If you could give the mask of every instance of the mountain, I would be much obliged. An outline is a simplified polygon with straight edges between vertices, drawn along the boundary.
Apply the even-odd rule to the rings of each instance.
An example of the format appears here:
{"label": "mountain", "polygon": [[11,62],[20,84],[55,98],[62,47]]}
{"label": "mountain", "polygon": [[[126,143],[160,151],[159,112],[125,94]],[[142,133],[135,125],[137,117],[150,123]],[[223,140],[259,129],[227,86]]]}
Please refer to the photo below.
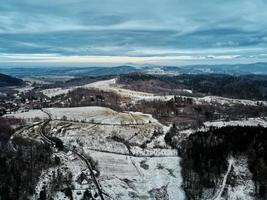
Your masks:
{"label": "mountain", "polygon": [[173,76],[165,75],[137,73],[131,73],[133,74],[121,75],[119,78],[117,83],[125,85],[128,89],[132,89],[144,92],[148,92],[166,94],[176,94],[174,93],[180,94],[181,90],[178,89],[185,89],[193,91],[196,94],[202,94],[220,96],[231,98],[243,99],[260,100],[267,100],[267,75],[241,75],[215,74],[189,74],[171,75]]}
{"label": "mountain", "polygon": [[20,77],[31,76],[39,76],[56,75],[60,76],[64,75],[77,76],[93,76],[114,75],[118,75],[131,73],[136,72],[141,72],[151,74],[166,74],[170,75],[185,74],[203,74],[207,73],[212,74],[225,74],[234,75],[261,74],[267,75],[267,63],[252,63],[248,64],[231,64],[209,65],[195,65],[173,66],[166,66],[146,65],[142,66],[131,64],[133,65],[126,65],[111,67],[102,66],[96,67],[74,67],[76,66],[68,67],[42,66],[34,67],[0,67],[0,73],[8,74],[8,75]]}
{"label": "mountain", "polygon": [[140,69],[138,69],[134,67],[130,66],[120,66],[116,67],[99,67],[91,68],[93,69],[88,68],[84,70],[80,70],[83,71],[89,75],[95,76],[110,75],[115,75],[126,74],[136,72],[143,71]]}
{"label": "mountain", "polygon": [[23,81],[20,79],[7,75],[3,74],[0,74],[0,87],[11,86],[19,86],[23,84]]}
{"label": "mountain", "polygon": [[125,74],[134,72],[138,72],[141,70],[131,66],[104,67],[55,67],[39,66],[41,67],[36,67],[34,68],[30,67],[26,67],[12,68],[6,67],[0,68],[0,73],[4,73],[13,76],[23,77],[26,76],[37,76],[56,75],[61,75],[82,76],[86,75],[87,76],[95,76],[110,75],[114,75]]}
{"label": "mountain", "polygon": [[200,74],[207,73],[224,74],[237,75],[258,74],[267,74],[267,63],[251,63],[249,64],[230,64],[210,65],[193,65],[174,67],[176,66],[167,66],[159,67],[160,71],[170,74]]}

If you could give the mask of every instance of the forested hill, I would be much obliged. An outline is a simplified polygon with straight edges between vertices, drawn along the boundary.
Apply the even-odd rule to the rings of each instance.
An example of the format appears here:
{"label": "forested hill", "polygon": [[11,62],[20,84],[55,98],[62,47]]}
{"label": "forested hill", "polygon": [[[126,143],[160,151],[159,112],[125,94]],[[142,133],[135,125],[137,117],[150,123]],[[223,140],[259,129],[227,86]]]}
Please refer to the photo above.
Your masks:
{"label": "forested hill", "polygon": [[177,89],[187,89],[192,90],[195,94],[199,93],[207,95],[213,95],[240,99],[263,100],[267,100],[267,75],[245,75],[237,76],[221,74],[185,74],[173,76],[165,75],[154,75],[138,73],[132,73],[134,74],[121,75],[118,82],[124,85],[128,88],[146,92],[156,92],[160,91],[166,93],[173,93]]}
{"label": "forested hill", "polygon": [[0,74],[0,87],[11,86],[19,86],[23,84],[23,81],[20,79],[7,75],[3,74]]}
{"label": "forested hill", "polygon": [[[182,172],[184,180],[184,188],[187,195],[188,199],[207,199],[205,191],[209,191],[213,193],[220,183],[221,178],[221,174],[225,174],[228,166],[227,161],[231,156],[237,160],[242,159],[234,162],[239,163],[243,163],[236,167],[242,170],[240,181],[251,179],[255,187],[255,190],[250,191],[256,199],[267,199],[267,136],[266,134],[267,128],[262,127],[236,126],[234,127],[213,128],[205,132],[197,132],[189,136],[188,140],[184,141],[181,149],[182,163]],[[233,174],[226,181],[229,186],[235,186],[238,177]],[[245,174],[244,170],[247,167],[250,172]],[[251,172],[251,178],[248,177]],[[243,161],[245,157],[246,162]]]}

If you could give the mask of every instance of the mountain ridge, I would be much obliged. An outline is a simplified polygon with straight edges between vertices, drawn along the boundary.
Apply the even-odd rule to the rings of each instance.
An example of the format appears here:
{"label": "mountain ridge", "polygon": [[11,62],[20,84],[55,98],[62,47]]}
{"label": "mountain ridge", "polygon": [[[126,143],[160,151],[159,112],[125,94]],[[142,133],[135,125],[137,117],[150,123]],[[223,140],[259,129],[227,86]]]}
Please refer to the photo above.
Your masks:
{"label": "mountain ridge", "polygon": [[23,81],[20,79],[4,74],[0,73],[0,87],[11,86],[19,86],[23,84]]}

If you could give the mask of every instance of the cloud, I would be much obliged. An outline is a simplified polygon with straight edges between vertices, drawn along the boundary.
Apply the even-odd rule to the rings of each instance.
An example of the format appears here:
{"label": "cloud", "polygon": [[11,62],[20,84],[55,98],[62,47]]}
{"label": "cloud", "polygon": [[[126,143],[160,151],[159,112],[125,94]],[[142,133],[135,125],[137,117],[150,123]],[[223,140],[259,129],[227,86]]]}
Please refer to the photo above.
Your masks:
{"label": "cloud", "polygon": [[6,1],[0,0],[0,55],[11,54],[18,55],[51,54],[64,57],[71,56],[96,56],[157,57],[162,57],[162,61],[168,57],[187,56],[192,59],[199,58],[208,59],[213,56],[223,58],[236,58],[236,51],[238,51],[238,56],[250,58],[262,54],[267,51],[267,11],[267,2],[263,0],[237,0],[233,1],[209,0],[198,1],[192,0],[139,0],[135,1],[127,0],[61,0],[55,1],[49,0],[43,1],[29,0],[19,1],[21,0]]}

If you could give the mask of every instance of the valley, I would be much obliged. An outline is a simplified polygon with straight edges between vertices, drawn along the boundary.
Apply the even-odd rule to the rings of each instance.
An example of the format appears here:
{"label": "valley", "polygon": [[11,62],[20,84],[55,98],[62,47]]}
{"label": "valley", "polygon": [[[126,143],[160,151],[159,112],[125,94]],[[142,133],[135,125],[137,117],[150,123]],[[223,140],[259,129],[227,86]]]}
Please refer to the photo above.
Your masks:
{"label": "valley", "polygon": [[[16,187],[0,185],[1,192],[6,199],[18,198],[41,199],[119,199],[154,199],[158,200],[207,199],[219,200],[226,199],[264,199],[267,194],[265,175],[265,135],[267,124],[267,103],[264,96],[260,98],[235,98],[231,95],[221,95],[217,92],[223,84],[215,86],[209,92],[197,90],[195,84],[174,85],[184,80],[184,76],[151,75],[147,74],[133,73],[128,74],[88,77],[62,78],[60,83],[55,82],[45,83],[32,78],[26,80],[22,86],[5,87],[6,91],[13,91],[4,97],[2,120],[3,120],[3,137],[1,134],[1,159],[7,169],[12,174],[8,164],[19,157],[26,165],[24,175],[20,175],[22,181],[16,183]],[[22,184],[28,176],[32,178],[30,193],[28,186]],[[221,82],[229,79],[229,75],[222,76]],[[218,75],[204,75],[211,80]],[[256,168],[252,166],[256,161],[262,163]],[[243,80],[243,76],[230,79]],[[11,179],[6,178],[3,183],[8,183]],[[195,75],[187,76],[194,81]],[[14,164],[15,168],[22,167]],[[238,144],[242,139],[242,146]],[[22,158],[21,151],[25,154]]]}
{"label": "valley", "polygon": [[140,1],[126,0],[14,0],[0,2],[0,200],[267,200],[267,19],[267,0],[237,0],[233,1],[209,0],[144,0]]}

